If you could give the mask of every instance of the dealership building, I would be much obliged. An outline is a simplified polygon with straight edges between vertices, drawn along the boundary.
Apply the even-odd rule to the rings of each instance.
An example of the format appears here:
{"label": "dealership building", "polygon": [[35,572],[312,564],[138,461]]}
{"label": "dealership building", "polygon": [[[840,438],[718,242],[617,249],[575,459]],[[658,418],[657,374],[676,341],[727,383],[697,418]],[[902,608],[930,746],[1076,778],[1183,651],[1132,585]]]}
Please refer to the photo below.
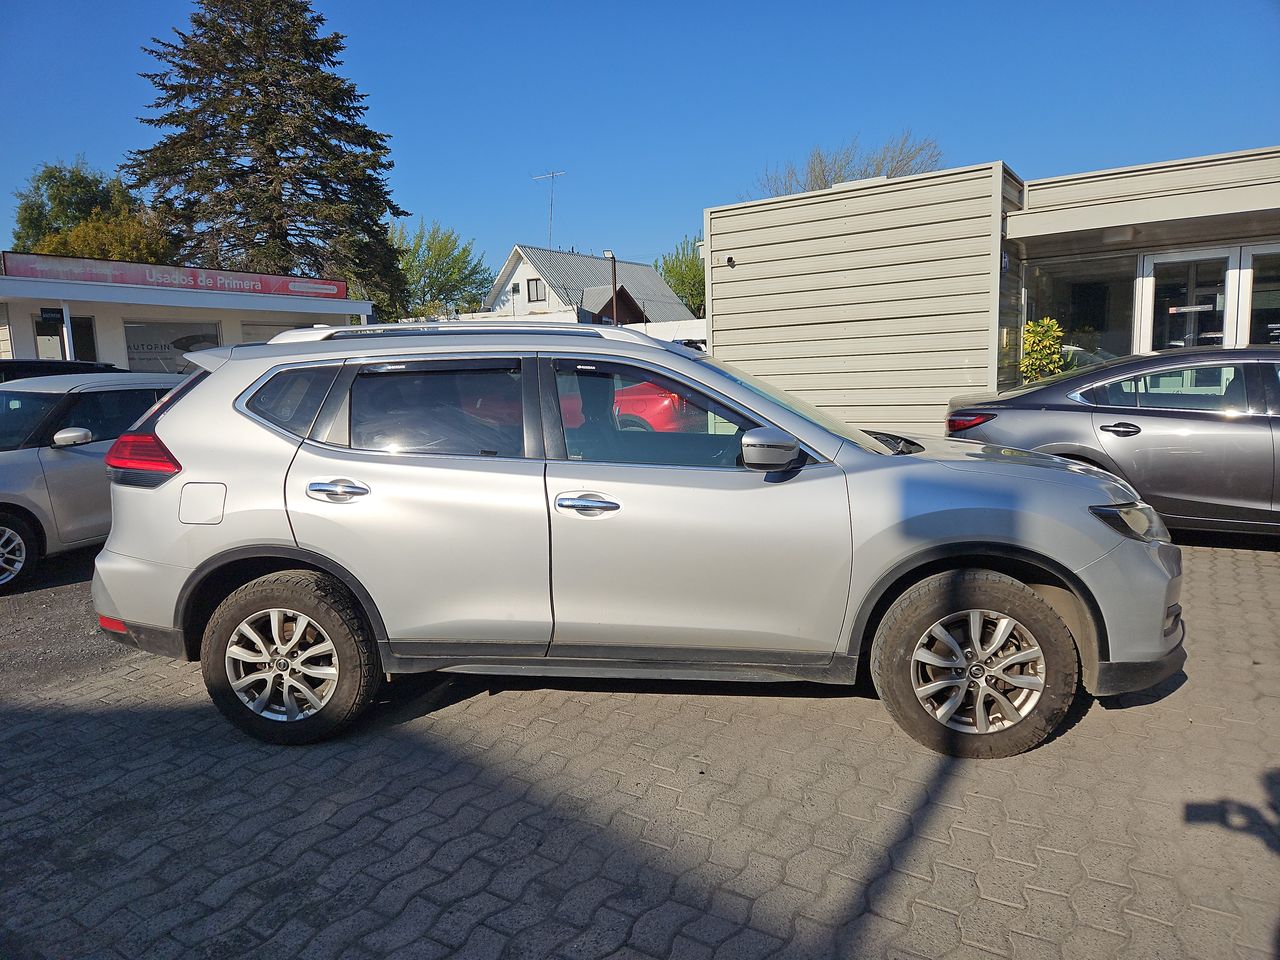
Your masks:
{"label": "dealership building", "polygon": [[919,433],[939,434],[951,397],[1016,384],[1023,321],[1051,316],[1064,328],[1064,351],[1082,360],[1195,345],[1232,346],[1280,342],[1280,146],[1233,153],[1025,181],[1002,161],[899,178],[856,181],[820,191],[711,208],[704,215],[709,350],[853,423]]}
{"label": "dealership building", "polygon": [[137,371],[181,371],[185,352],[215,346],[267,340],[283,330],[320,324],[368,322],[373,310],[371,302],[349,299],[343,281],[5,252],[0,258],[0,358],[37,358],[95,360]]}

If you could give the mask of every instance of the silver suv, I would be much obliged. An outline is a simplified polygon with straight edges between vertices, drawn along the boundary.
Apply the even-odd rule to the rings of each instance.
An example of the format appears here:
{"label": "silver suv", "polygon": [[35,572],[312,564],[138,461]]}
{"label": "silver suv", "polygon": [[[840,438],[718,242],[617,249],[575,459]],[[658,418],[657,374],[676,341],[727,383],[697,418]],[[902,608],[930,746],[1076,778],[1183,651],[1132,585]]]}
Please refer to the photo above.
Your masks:
{"label": "silver suv", "polygon": [[1010,756],[1042,742],[1062,721],[1080,688],[1101,695],[1146,688],[1183,666],[1179,555],[1156,514],[1124,483],[1099,470],[1047,456],[953,440],[910,439],[856,429],[711,357],[621,328],[540,324],[498,326],[467,323],[292,330],[263,345],[215,349],[189,355],[202,369],[111,451],[114,523],[92,589],[101,626],[126,644],[201,664],[209,695],[228,718],[255,737],[278,743],[314,742],[356,719],[384,676],[424,671],[714,679],[802,679],[848,684],[867,669],[889,712],[910,735],[934,750],[970,757]]}

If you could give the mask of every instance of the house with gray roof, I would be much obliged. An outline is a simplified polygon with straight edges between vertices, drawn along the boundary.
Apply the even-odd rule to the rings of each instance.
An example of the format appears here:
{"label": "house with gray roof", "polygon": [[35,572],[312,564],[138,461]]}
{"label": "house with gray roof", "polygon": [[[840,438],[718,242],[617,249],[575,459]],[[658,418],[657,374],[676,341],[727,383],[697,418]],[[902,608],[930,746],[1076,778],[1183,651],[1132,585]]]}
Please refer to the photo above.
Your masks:
{"label": "house with gray roof", "polygon": [[660,339],[705,342],[705,321],[693,316],[651,264],[617,260],[617,305],[613,304],[612,263],[608,258],[523,245],[516,245],[503,265],[483,305],[485,314],[533,319],[555,314],[557,320],[572,311],[581,322],[631,324]]}

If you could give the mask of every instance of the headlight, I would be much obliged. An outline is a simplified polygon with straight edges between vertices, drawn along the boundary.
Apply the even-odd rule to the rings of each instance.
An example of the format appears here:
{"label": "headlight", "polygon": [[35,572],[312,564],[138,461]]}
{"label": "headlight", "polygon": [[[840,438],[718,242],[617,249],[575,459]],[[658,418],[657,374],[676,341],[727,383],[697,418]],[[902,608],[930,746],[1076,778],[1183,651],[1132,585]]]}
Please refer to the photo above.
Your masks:
{"label": "headlight", "polygon": [[1089,508],[1094,515],[1124,536],[1143,541],[1156,541],[1169,542],[1171,538],[1168,529],[1156,511],[1150,506],[1142,502],[1093,506]]}

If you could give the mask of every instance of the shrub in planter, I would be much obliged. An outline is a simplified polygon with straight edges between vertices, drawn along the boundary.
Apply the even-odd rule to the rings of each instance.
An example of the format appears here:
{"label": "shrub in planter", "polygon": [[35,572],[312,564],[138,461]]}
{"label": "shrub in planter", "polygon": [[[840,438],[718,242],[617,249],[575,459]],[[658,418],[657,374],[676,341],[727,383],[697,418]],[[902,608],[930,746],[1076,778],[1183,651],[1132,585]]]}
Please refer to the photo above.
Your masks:
{"label": "shrub in planter", "polygon": [[1062,371],[1065,365],[1062,350],[1063,330],[1057,321],[1049,316],[1040,320],[1026,323],[1023,328],[1022,353],[1019,363],[1019,370],[1025,383],[1032,383]]}

